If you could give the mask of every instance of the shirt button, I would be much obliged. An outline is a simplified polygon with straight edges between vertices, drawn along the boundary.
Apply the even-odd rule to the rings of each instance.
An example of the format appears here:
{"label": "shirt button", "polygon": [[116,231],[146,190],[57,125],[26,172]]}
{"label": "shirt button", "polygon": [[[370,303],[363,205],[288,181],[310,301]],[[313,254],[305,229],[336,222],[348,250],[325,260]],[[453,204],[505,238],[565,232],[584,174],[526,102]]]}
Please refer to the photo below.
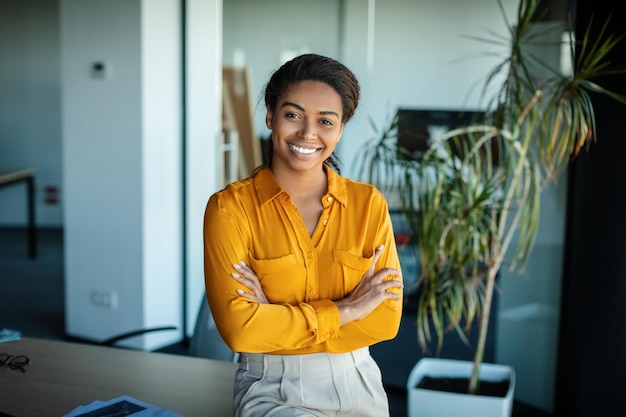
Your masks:
{"label": "shirt button", "polygon": [[328,202],[330,202],[334,199],[333,198],[332,196],[328,196],[327,199]]}
{"label": "shirt button", "polygon": [[326,226],[328,222],[328,220],[324,220],[323,223],[324,226]]}

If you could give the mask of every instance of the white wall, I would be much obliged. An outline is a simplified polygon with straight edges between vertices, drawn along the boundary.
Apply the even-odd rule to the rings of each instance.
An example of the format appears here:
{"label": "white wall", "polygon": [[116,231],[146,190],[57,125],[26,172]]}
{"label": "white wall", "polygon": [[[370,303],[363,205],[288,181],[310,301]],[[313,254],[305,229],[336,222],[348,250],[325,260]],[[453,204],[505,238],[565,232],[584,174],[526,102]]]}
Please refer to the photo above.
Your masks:
{"label": "white wall", "polygon": [[[0,6],[0,52],[3,56],[0,77],[0,169],[27,166],[36,168],[38,192],[37,222],[39,226],[64,227],[69,252],[73,258],[96,254],[118,234],[131,249],[119,245],[112,253],[100,255],[95,267],[121,270],[93,273],[102,279],[96,287],[91,281],[78,283],[67,295],[81,299],[73,310],[78,322],[91,320],[79,317],[81,308],[92,308],[84,296],[91,286],[103,291],[131,291],[150,304],[153,298],[168,305],[181,299],[183,289],[187,303],[186,320],[188,336],[193,329],[199,303],[204,293],[202,261],[202,220],[207,197],[219,188],[217,156],[221,125],[221,0],[187,0],[186,40],[186,133],[184,174],[181,164],[183,147],[181,139],[169,140],[181,132],[182,103],[180,98],[182,77],[179,1],[115,1],[65,2],[64,7],[72,23],[64,31],[67,35],[65,84],[70,86],[64,93],[64,100],[72,103],[74,114],[65,129],[69,146],[63,159],[61,100],[61,5],[56,0],[25,0],[18,2],[2,0]],[[26,225],[25,187],[17,185],[0,191],[0,226],[20,226]],[[144,322],[120,312],[113,317],[128,327],[164,322],[160,312],[143,311]],[[110,78],[102,80],[89,78],[89,63],[106,59],[111,66]],[[41,187],[52,184],[61,190],[61,205],[43,206]],[[104,211],[119,216],[123,231],[96,217]],[[160,275],[180,276],[183,270],[187,280],[165,285]],[[66,183],[74,188],[72,203],[63,211]],[[103,200],[91,218],[76,215]],[[87,265],[68,265],[68,275],[86,269]],[[179,219],[156,228],[165,216]],[[121,274],[140,278],[122,282],[116,277]],[[184,227],[185,259],[173,259],[183,253],[182,227]],[[89,233],[108,238],[105,242],[89,237]],[[76,226],[64,225],[64,216],[74,222]],[[99,309],[99,320],[111,315]],[[185,176],[186,188],[183,195],[181,174]],[[167,268],[163,267],[163,259],[173,260]],[[67,50],[76,47],[78,56]]]}
{"label": "white wall", "polygon": [[[351,168],[355,152],[372,134],[367,117],[372,118],[378,127],[389,121],[399,106],[418,108],[469,108],[478,105],[476,93],[468,100],[467,96],[473,85],[484,80],[484,74],[497,60],[483,56],[489,46],[466,38],[470,35],[487,35],[489,29],[501,33],[506,29],[495,0],[445,0],[357,0],[291,1],[275,0],[260,2],[253,0],[230,0],[224,4],[224,43],[223,60],[226,65],[234,65],[236,54],[243,52],[245,64],[251,68],[253,98],[256,102],[255,127],[263,138],[267,133],[264,122],[265,109],[262,102],[262,90],[272,71],[284,62],[283,58],[294,52],[314,52],[340,59],[354,71],[362,85],[362,100],[353,120],[348,124],[338,150],[346,174],[352,175]],[[509,16],[513,17],[517,0],[505,0],[503,4]],[[338,12],[344,3],[344,15]],[[249,35],[260,33],[264,36]]]}
{"label": "white wall", "polygon": [[[492,57],[486,57],[484,52],[494,47],[468,39],[469,35],[486,35],[488,29],[502,34],[506,29],[495,0],[447,0],[443,2],[439,0],[376,0],[375,5],[374,28],[374,41],[371,50],[373,66],[368,70],[367,78],[361,76],[366,88],[365,107],[366,112],[359,120],[363,134],[346,138],[341,149],[347,167],[351,168],[354,157],[364,140],[372,138],[373,133],[365,116],[372,119],[377,128],[382,128],[390,122],[398,108],[429,109],[470,109],[478,107],[478,97],[475,93],[468,98],[474,84],[484,81],[484,75],[497,61]],[[514,17],[515,0],[504,0],[503,4],[509,16]]]}
{"label": "white wall", "polygon": [[[64,211],[66,310],[66,332],[72,336],[99,341],[123,332],[165,325],[177,325],[180,330],[182,312],[181,201],[180,57],[180,20],[177,0],[115,0],[104,2],[87,2],[79,0],[62,0],[60,4],[62,59],[63,158],[65,201]],[[138,342],[141,347],[150,348],[172,343],[180,338],[180,331],[155,334]],[[94,291],[113,294],[114,308],[107,308],[93,304]],[[90,69],[94,62],[104,62],[107,69],[105,77],[94,77]]]}
{"label": "white wall", "polygon": [[[243,64],[250,67],[252,100],[255,106],[254,120],[259,137],[266,137],[268,132],[265,126],[265,108],[261,93],[272,72],[288,59],[300,53],[311,52],[337,57],[339,50],[339,0],[295,0],[291,1],[279,0],[224,0],[223,23],[223,61],[225,66],[232,66],[236,64]],[[243,59],[234,56],[242,52]]]}

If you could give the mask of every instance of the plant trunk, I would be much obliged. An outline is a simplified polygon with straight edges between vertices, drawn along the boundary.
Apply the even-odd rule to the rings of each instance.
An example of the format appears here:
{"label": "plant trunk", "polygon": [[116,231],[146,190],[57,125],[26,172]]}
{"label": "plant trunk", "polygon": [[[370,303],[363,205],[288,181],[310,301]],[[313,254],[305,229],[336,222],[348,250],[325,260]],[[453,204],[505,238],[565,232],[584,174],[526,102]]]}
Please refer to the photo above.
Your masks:
{"label": "plant trunk", "polygon": [[[468,390],[470,394],[475,394],[478,389],[480,367],[483,359],[487,336],[496,276],[502,264],[503,257],[520,222],[521,210],[516,212],[507,232],[504,233],[509,211],[503,210],[497,220],[497,225],[498,234],[495,241],[492,241],[492,248],[491,253],[494,260],[488,270],[486,294],[482,314],[478,342],[474,358],[473,368]],[[508,186],[507,194],[503,202],[502,207],[506,208],[510,207],[515,198],[515,192],[522,176],[522,172],[528,164],[527,156],[530,143],[535,129],[531,128],[526,134],[521,147],[518,143],[519,156],[511,182]],[[524,109],[521,119],[526,118],[526,113],[532,109],[539,97],[540,92],[536,91],[530,103]],[[528,197],[528,188],[526,186],[522,198],[524,202]],[[531,126],[536,126],[537,121],[534,115]]]}
{"label": "plant trunk", "polygon": [[499,263],[489,268],[488,273],[486,293],[481,322],[479,329],[479,335],[478,342],[474,358],[474,363],[469,385],[469,394],[477,394],[480,369],[483,359],[487,336],[493,295],[495,284],[495,280],[499,267]]}

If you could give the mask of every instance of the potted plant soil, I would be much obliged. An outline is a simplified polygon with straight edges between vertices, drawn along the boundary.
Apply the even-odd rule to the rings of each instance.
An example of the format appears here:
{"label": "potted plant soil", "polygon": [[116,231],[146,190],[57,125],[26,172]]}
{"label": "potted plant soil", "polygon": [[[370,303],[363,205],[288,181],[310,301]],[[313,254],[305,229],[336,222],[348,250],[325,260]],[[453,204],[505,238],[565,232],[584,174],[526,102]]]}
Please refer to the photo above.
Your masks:
{"label": "potted plant soil", "polygon": [[408,416],[434,417],[446,416],[482,417],[489,416],[511,416],[513,407],[515,383],[515,373],[513,368],[505,365],[481,363],[481,381],[478,389],[474,395],[468,395],[468,387],[473,365],[470,361],[426,357],[421,359],[411,372],[407,381]]}

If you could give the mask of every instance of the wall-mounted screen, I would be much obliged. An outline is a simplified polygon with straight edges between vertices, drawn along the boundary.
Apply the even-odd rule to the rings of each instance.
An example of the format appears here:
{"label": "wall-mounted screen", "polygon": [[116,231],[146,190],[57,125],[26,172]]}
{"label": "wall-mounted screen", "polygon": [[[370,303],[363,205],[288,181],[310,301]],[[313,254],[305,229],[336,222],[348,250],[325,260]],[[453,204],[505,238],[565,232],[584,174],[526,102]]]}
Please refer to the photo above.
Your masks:
{"label": "wall-mounted screen", "polygon": [[474,111],[423,109],[398,109],[398,145],[407,150],[415,159],[420,160],[424,153],[428,148],[432,141],[439,138],[449,131],[459,127],[467,126],[473,124],[482,119],[484,112]]}

